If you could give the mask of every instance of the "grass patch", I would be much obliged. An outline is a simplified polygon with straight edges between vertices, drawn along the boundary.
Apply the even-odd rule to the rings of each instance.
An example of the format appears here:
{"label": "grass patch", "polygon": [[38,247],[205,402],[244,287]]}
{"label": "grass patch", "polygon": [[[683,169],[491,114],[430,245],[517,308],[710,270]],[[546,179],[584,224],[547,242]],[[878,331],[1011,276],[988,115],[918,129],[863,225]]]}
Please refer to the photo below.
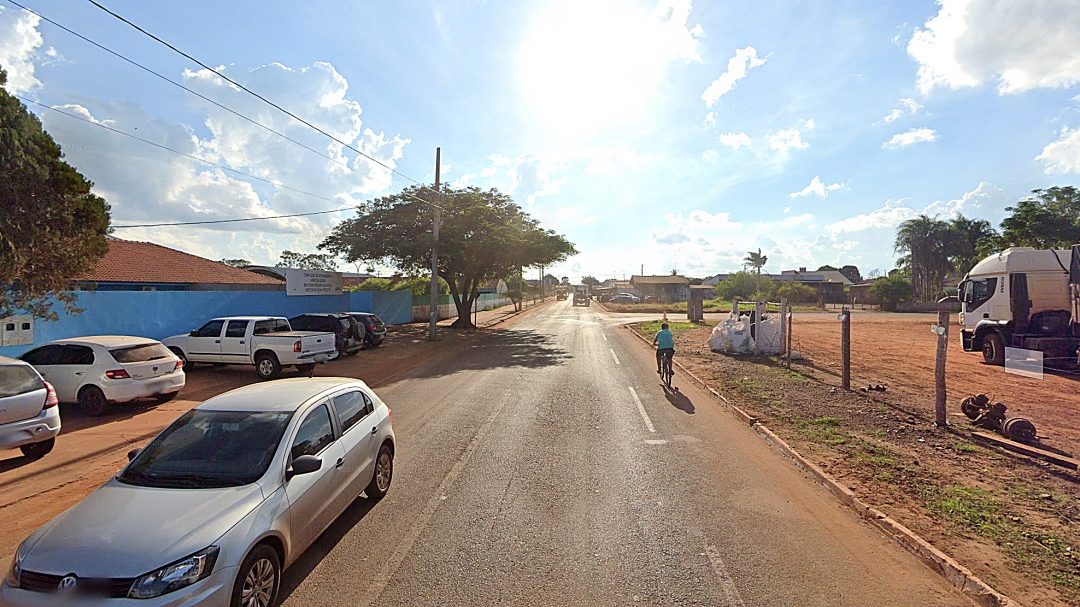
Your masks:
{"label": "grass patch", "polygon": [[[646,321],[638,324],[638,331],[645,336],[651,338],[657,332],[661,330],[662,321]],[[695,323],[687,322],[678,322],[669,320],[667,323],[672,333],[676,335],[683,332],[703,326]]]}
{"label": "grass patch", "polygon": [[991,495],[989,491],[979,488],[963,486],[950,486],[933,491],[927,500],[930,510],[943,515],[951,521],[992,539],[1000,538],[1007,529],[1004,522],[1002,504]]}
{"label": "grass patch", "polygon": [[814,419],[813,423],[821,427],[835,427],[839,425],[839,420],[832,416],[823,416]]}
{"label": "grass patch", "polygon": [[979,451],[978,447],[971,443],[959,443],[954,445],[953,444],[953,449],[959,452],[966,453],[974,453]]}

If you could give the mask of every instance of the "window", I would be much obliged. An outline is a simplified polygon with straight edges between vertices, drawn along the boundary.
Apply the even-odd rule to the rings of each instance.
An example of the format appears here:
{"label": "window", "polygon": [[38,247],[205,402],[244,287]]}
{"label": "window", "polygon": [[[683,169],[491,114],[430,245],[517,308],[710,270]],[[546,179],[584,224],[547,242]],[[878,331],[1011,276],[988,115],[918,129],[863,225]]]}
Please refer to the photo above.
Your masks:
{"label": "window", "polygon": [[333,431],[329,414],[325,405],[320,405],[309,414],[301,424],[292,446],[291,452],[293,459],[305,455],[316,455],[333,442]]}
{"label": "window", "polygon": [[61,348],[58,360],[52,364],[64,365],[92,365],[95,361],[95,357],[92,349],[86,346],[70,345],[61,346]]}
{"label": "window", "polygon": [[287,332],[291,330],[289,323],[283,319],[273,319],[269,320],[256,321],[253,331],[253,335],[262,335],[280,332]]}
{"label": "window", "polygon": [[118,363],[136,363],[162,359],[172,358],[173,354],[170,350],[160,343],[150,343],[131,346],[110,350],[110,353]]}
{"label": "window", "polygon": [[15,365],[0,365],[0,398],[4,398],[32,392],[44,388],[44,384],[38,375],[30,366],[19,364]]}
{"label": "window", "polygon": [[44,346],[31,350],[19,358],[32,365],[49,365],[56,364],[58,360],[60,352],[60,346]]}
{"label": "window", "polygon": [[338,395],[333,398],[333,403],[341,424],[343,433],[347,431],[360,420],[370,413],[369,401],[364,393],[357,390]]}
{"label": "window", "polygon": [[225,337],[230,338],[241,338],[245,337],[248,321],[238,320],[231,320],[228,324],[225,334]]}
{"label": "window", "polygon": [[969,312],[973,311],[981,306],[985,303],[994,295],[998,279],[995,277],[984,279],[973,279],[965,282],[962,295],[962,299],[965,304],[965,311]]}
{"label": "window", "polygon": [[290,320],[290,324],[294,330],[310,330],[311,321],[310,317],[299,316]]}
{"label": "window", "polygon": [[214,320],[207,323],[202,327],[196,331],[196,337],[219,337],[224,324],[224,320]]}

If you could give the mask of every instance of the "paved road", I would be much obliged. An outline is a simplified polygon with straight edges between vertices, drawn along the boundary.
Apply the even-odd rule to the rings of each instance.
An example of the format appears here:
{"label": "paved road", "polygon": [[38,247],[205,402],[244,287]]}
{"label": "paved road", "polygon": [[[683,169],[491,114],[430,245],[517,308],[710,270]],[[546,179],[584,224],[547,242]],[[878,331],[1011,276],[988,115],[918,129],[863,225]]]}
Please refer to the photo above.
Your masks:
{"label": "paved road", "polygon": [[613,605],[617,604],[755,606],[971,605],[925,566],[865,525],[681,376],[675,377],[680,393],[666,395],[659,384],[652,355],[612,317],[560,302],[450,358],[418,368],[410,377],[379,390],[392,409],[399,445],[395,481],[389,495],[374,507],[360,499],[285,576],[283,605]]}

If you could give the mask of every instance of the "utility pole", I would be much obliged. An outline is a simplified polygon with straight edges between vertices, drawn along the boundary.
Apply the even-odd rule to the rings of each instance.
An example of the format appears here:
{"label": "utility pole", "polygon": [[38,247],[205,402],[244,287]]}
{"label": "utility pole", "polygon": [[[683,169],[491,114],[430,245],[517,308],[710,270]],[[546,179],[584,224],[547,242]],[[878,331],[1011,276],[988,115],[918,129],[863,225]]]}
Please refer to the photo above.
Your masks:
{"label": "utility pole", "polygon": [[437,341],[438,304],[439,295],[438,274],[438,255],[437,251],[441,218],[441,207],[437,205],[441,202],[440,187],[441,155],[441,148],[437,148],[436,153],[435,176],[436,205],[434,210],[433,231],[434,239],[431,256],[431,281],[429,303],[429,328],[428,341]]}
{"label": "utility pole", "polygon": [[946,367],[948,340],[948,329],[950,322],[950,315],[948,310],[944,309],[944,304],[940,304],[938,315],[938,324],[931,328],[937,336],[937,343],[935,373],[935,422],[937,427],[943,428],[947,426],[946,403],[947,396],[946,383]]}

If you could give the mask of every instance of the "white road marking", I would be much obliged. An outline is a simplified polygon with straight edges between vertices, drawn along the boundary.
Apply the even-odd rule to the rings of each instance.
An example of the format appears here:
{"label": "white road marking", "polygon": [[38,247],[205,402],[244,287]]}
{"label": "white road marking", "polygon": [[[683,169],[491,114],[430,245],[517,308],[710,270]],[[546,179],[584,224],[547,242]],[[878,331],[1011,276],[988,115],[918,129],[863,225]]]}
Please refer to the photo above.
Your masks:
{"label": "white road marking", "polygon": [[[428,502],[424,510],[410,529],[398,544],[396,549],[372,582],[363,598],[357,604],[368,607],[376,603],[392,577],[410,551],[415,542],[427,527],[436,510],[445,500],[448,489],[452,486],[483,438],[493,424],[514,391],[508,391],[471,440]],[[342,604],[351,602],[346,600]]]}
{"label": "white road marking", "polygon": [[726,604],[730,607],[744,607],[744,604],[732,578],[729,573],[715,546],[706,546],[706,553],[726,595]]}
{"label": "white road marking", "polygon": [[649,431],[649,432],[654,433],[656,432],[655,428],[648,415],[641,401],[633,387],[629,386],[628,388],[635,402],[639,412]]}
{"label": "white road marking", "polygon": [[618,358],[613,350],[609,348],[609,352],[610,352],[616,364],[621,364]]}
{"label": "white road marking", "polygon": [[647,444],[652,445],[660,445],[667,444],[668,441],[661,439],[650,439],[643,441]]}
{"label": "white road marking", "polygon": [[608,339],[604,333],[601,333],[601,335],[606,342]]}

